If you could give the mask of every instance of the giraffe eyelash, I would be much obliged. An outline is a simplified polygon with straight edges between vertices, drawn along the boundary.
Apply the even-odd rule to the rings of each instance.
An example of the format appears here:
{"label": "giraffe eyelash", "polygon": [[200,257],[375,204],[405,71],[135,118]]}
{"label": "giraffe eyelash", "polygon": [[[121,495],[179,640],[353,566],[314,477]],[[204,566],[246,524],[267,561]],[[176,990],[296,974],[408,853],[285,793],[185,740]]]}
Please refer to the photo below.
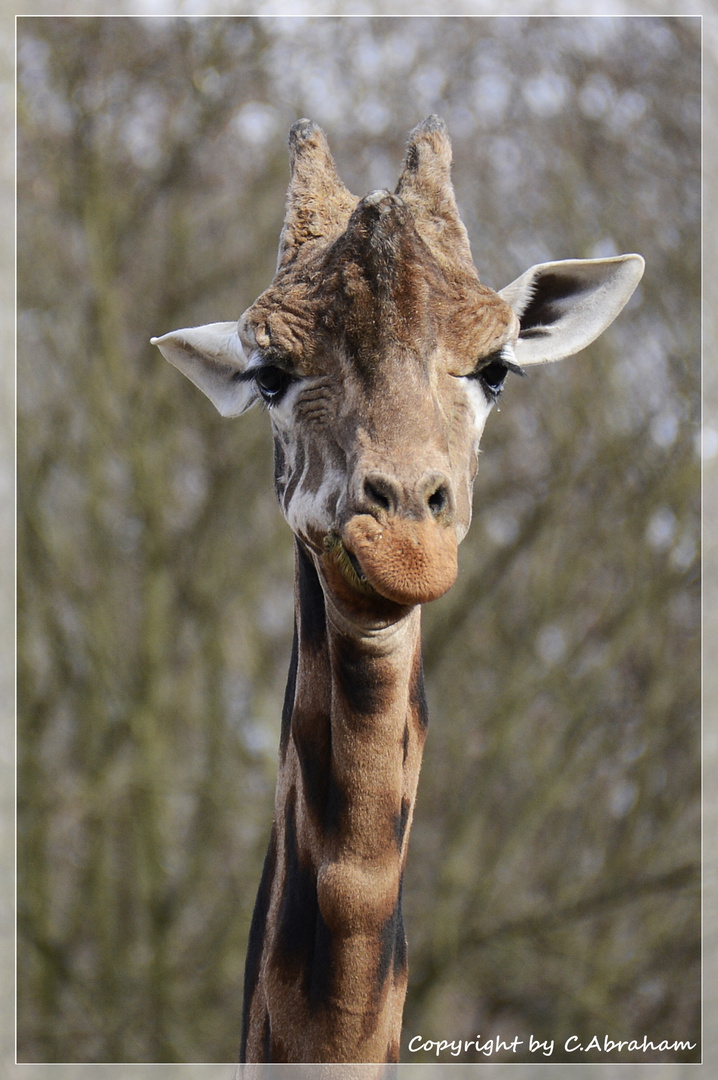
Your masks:
{"label": "giraffe eyelash", "polygon": [[520,376],[524,376],[528,373],[515,360],[513,350],[511,346],[507,344],[495,352],[481,359],[474,371],[469,377],[474,378],[481,377],[486,371],[488,367],[495,366],[499,366]]}
{"label": "giraffe eyelash", "polygon": [[287,390],[298,379],[277,364],[265,363],[249,368],[233,377],[236,381],[249,382],[254,382],[260,397],[268,409],[276,406],[284,396]]}
{"label": "giraffe eyelash", "polygon": [[467,378],[480,382],[488,401],[492,402],[496,401],[501,393],[506,375],[509,371],[523,377],[526,373],[512,358],[513,353],[509,346],[503,346],[500,350],[483,359],[480,367],[477,367]]}

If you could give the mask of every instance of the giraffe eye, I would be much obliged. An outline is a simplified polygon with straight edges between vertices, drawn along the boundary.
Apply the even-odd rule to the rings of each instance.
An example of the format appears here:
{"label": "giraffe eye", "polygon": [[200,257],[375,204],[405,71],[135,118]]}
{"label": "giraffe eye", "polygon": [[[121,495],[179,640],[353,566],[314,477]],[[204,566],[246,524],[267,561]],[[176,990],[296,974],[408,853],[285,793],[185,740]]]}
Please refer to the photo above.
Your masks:
{"label": "giraffe eye", "polygon": [[519,365],[505,357],[502,350],[484,361],[482,366],[477,369],[468,377],[479,381],[489,402],[495,401],[500,395],[508,372],[511,371],[519,375],[525,375],[524,371]]}
{"label": "giraffe eye", "polygon": [[498,397],[503,387],[508,370],[507,366],[501,361],[493,361],[478,372],[478,376],[485,388],[492,397]]}
{"label": "giraffe eye", "polygon": [[293,379],[287,372],[277,366],[269,365],[258,369],[254,374],[255,382],[264,401],[268,404],[276,404],[279,400]]}

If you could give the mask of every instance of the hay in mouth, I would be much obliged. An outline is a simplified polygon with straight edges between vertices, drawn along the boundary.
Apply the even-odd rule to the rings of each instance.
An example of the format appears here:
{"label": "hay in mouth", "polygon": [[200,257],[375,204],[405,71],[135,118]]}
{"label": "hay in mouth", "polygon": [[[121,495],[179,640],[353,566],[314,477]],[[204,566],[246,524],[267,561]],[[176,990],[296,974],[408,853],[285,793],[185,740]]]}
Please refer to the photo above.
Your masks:
{"label": "hay in mouth", "polygon": [[380,595],[367,579],[356,556],[346,548],[340,536],[336,533],[329,533],[324,538],[323,542],[326,555],[330,557],[349,585],[356,590],[367,596],[376,596]]}

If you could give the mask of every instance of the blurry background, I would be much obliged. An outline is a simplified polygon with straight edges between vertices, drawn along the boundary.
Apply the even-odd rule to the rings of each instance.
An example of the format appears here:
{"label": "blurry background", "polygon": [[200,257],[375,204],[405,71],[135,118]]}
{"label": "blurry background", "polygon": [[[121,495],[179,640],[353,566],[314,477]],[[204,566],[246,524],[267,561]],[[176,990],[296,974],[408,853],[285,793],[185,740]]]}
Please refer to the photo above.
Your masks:
{"label": "blurry background", "polygon": [[640,251],[648,262],[641,288],[609,333],[578,358],[510,382],[484,437],[474,525],[462,548],[460,580],[447,597],[425,609],[425,657],[431,717],[404,892],[411,967],[403,1046],[412,1038],[602,1038],[700,1039],[699,809],[700,23],[695,19],[22,19],[18,23],[18,283],[19,647],[18,1056],[20,1061],[232,1061],[237,1056],[244,948],[271,819],[280,710],[291,640],[292,542],[272,496],[270,425],[260,409],[229,423],[147,343],[173,327],[236,317],[271,280],[288,176],[286,130],[305,114],[325,126],[342,178],[356,194],[396,183],[408,129],[433,110],[446,119],[454,142],[456,191],[482,280],[499,289],[536,261]]}

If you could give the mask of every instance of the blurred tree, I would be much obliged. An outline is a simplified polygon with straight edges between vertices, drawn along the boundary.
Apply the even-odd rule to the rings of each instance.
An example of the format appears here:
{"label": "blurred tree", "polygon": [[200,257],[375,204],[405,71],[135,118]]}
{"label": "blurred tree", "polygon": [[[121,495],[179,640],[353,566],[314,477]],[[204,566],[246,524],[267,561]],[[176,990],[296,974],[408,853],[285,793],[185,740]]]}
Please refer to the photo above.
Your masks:
{"label": "blurred tree", "polygon": [[273,502],[269,438],[259,409],[230,425],[146,344],[152,333],[238,315],[271,280],[287,176],[285,132],[297,116],[310,115],[327,129],[342,176],[357,194],[395,183],[407,130],[432,110],[444,115],[454,139],[456,188],[482,279],[498,288],[541,259],[641,251],[648,263],[640,293],[607,336],[576,360],[514,382],[484,439],[475,523],[463,547],[459,584],[424,614],[432,718],[406,883],[411,972],[404,1039],[430,1037],[609,1035],[699,1041],[699,520],[700,26],[697,19],[22,19],[18,23],[19,264],[19,1060],[24,1061],[216,1061],[236,1059],[245,941],[271,817],[278,725],[291,636],[292,540]]}

